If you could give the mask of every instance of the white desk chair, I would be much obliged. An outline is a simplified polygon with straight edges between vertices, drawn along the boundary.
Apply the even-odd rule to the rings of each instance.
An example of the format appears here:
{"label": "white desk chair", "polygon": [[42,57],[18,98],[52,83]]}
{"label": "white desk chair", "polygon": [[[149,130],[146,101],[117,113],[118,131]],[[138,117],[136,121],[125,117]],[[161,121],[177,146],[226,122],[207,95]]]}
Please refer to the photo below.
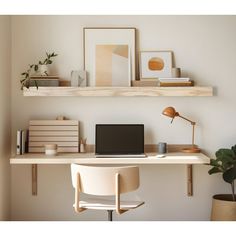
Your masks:
{"label": "white desk chair", "polygon": [[[139,168],[135,166],[121,167],[112,167],[90,166],[79,165],[75,164],[71,164],[72,185],[75,189],[75,201],[74,208],[77,213],[81,212],[88,209],[103,210],[108,210],[108,220],[112,221],[112,213],[114,209],[119,215],[131,209],[141,206],[145,202],[139,201],[120,201],[120,194],[130,192],[136,190],[139,186]],[[105,196],[115,196],[115,201],[110,200],[94,198],[95,199],[89,199],[85,201],[80,200],[80,192],[92,195]]]}

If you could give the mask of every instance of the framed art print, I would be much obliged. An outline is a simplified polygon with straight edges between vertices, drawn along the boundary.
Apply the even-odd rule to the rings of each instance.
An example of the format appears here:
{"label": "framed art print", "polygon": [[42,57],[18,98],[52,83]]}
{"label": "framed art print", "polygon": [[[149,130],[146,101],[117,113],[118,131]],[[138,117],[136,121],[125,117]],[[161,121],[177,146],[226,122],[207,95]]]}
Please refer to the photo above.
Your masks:
{"label": "framed art print", "polygon": [[150,78],[160,78],[158,77],[167,78],[172,77],[171,73],[172,65],[172,51],[141,51],[140,54],[140,77],[141,79]]}
{"label": "framed art print", "polygon": [[84,68],[88,73],[88,82],[89,86],[118,87],[125,87],[131,85],[131,80],[135,80],[135,62],[136,64],[135,56],[136,52],[135,37],[136,28],[84,28]]}

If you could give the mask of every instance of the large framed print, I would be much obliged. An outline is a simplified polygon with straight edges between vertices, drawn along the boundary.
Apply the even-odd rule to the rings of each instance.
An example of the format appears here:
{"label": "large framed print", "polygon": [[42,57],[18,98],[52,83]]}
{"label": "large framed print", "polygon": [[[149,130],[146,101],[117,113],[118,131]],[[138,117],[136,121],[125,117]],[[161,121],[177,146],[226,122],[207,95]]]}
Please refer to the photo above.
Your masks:
{"label": "large framed print", "polygon": [[84,70],[86,70],[88,74],[88,86],[116,87],[125,87],[131,85],[131,80],[135,80],[136,75],[135,71],[136,65],[136,28],[93,28],[89,27],[83,29]]}

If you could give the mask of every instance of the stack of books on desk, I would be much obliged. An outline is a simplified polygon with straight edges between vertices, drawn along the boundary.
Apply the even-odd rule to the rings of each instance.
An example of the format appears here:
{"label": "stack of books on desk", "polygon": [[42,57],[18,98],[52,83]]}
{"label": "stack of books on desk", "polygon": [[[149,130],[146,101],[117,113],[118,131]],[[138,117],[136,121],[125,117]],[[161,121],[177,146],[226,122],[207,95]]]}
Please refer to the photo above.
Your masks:
{"label": "stack of books on desk", "polygon": [[59,86],[59,77],[57,76],[31,76],[30,78],[29,85],[30,87],[34,86],[38,86],[41,87],[39,86],[51,87],[55,87]]}
{"label": "stack of books on desk", "polygon": [[161,87],[177,87],[188,86],[192,86],[194,85],[194,81],[189,79],[190,78],[159,78],[160,86]]}

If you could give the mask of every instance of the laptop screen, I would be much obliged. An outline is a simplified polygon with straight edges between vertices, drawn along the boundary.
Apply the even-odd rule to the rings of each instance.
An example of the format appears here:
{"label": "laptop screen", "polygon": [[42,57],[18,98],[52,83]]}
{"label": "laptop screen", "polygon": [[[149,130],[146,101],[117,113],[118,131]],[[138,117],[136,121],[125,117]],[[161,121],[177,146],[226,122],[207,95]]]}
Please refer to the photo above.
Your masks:
{"label": "laptop screen", "polygon": [[96,124],[95,146],[95,150],[96,154],[144,154],[144,125],[142,124]]}

